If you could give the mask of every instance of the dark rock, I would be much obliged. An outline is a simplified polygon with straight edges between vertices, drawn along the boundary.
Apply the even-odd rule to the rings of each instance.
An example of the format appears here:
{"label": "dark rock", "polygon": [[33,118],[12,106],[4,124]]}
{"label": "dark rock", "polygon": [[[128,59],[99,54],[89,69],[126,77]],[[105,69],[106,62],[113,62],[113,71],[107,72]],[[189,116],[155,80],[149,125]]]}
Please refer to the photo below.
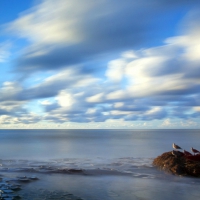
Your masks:
{"label": "dark rock", "polygon": [[68,171],[72,173],[82,173],[84,171],[81,169],[69,169]]}
{"label": "dark rock", "polygon": [[175,155],[170,151],[171,152],[166,152],[154,159],[153,164],[155,166],[162,170],[169,172],[176,175],[191,176],[200,177],[200,161],[193,160],[189,159],[182,154],[181,152]]}

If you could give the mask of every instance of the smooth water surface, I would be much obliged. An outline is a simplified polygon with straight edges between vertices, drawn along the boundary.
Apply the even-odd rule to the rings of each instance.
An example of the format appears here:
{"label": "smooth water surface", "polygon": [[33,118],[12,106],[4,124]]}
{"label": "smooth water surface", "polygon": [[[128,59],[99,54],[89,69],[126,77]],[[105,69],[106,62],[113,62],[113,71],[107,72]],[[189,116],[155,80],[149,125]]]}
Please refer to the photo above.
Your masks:
{"label": "smooth water surface", "polygon": [[172,143],[174,142],[188,151],[192,146],[200,150],[200,145],[199,141],[200,137],[200,130],[0,130],[0,158],[5,159],[41,159],[64,158],[95,158],[99,157],[108,158],[131,157],[137,158],[138,157],[150,158],[155,157],[166,151],[170,151],[172,148]]}

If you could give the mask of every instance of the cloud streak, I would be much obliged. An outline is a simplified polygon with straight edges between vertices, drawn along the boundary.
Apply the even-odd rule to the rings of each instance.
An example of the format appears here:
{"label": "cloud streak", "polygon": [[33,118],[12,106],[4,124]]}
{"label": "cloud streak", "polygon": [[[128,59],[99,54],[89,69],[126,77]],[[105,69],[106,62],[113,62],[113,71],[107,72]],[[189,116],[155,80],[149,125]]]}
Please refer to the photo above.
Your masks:
{"label": "cloud streak", "polygon": [[[176,36],[166,29],[171,29],[171,20],[179,21],[175,13],[177,9],[188,7],[192,10],[195,6],[199,5],[199,1],[194,1],[189,3],[185,0],[179,1],[152,0],[151,3],[143,0],[139,2],[130,0],[121,1],[105,0],[98,2],[87,0],[63,1],[44,0],[39,4],[22,14],[15,20],[4,27],[26,43],[23,49],[13,61],[12,72],[24,78],[19,81],[5,81],[0,88],[0,120],[2,124],[36,124],[42,121],[46,123],[64,124],[68,122],[87,123],[94,123],[114,121],[127,122],[139,122],[161,120],[161,126],[166,127],[172,125],[172,119],[187,120],[194,121],[200,118],[200,64],[200,45],[200,27],[197,20],[200,12],[198,10],[190,12],[180,24]],[[0,50],[0,59],[4,52]]]}
{"label": "cloud streak", "polygon": [[8,30],[14,32],[20,37],[28,40],[30,44],[16,61],[18,70],[30,73],[43,70],[52,70],[82,63],[88,60],[94,59],[98,56],[110,52],[120,52],[133,47],[140,47],[144,45],[151,45],[155,41],[161,41],[164,39],[161,33],[168,28],[170,22],[168,18],[163,18],[163,22],[159,23],[159,28],[156,23],[163,14],[163,16],[170,11],[173,18],[175,6],[182,6],[186,5],[190,7],[196,5],[197,1],[189,4],[184,1],[179,4],[177,0],[176,3],[154,0],[150,3],[143,1],[138,2],[126,0],[122,2],[109,0],[109,1],[94,2],[90,0],[63,1],[63,0],[55,1],[45,1],[26,12],[13,22],[7,25]]}

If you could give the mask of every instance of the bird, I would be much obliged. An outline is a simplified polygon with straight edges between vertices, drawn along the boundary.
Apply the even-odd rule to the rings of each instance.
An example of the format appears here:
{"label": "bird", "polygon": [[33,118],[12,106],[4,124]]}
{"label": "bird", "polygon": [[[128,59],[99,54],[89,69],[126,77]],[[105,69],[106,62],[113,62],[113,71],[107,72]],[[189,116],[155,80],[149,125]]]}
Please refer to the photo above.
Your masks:
{"label": "bird", "polygon": [[193,155],[189,152],[185,150],[184,151],[184,155],[188,156],[192,156]]}
{"label": "bird", "polygon": [[173,143],[172,147],[177,150],[178,149],[182,149],[182,148],[174,143]]}
{"label": "bird", "polygon": [[194,154],[195,156],[196,153],[200,153],[200,150],[199,152],[196,148],[195,150],[192,146],[191,150]]}
{"label": "bird", "polygon": [[173,150],[172,152],[172,156],[173,154],[176,158],[177,157],[183,156],[183,153],[179,151]]}

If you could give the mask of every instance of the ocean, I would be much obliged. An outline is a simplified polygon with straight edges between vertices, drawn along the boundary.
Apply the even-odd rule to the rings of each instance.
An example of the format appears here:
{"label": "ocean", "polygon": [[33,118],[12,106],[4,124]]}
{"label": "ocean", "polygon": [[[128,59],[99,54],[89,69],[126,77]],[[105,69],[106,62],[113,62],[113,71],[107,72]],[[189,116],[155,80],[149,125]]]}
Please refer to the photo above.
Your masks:
{"label": "ocean", "polygon": [[186,200],[200,199],[200,179],[191,177],[186,177],[176,176],[157,169],[152,165],[153,159],[165,152],[172,150],[172,143],[176,143],[184,149],[188,151],[193,147],[200,150],[200,130],[142,130],[97,130],[82,130],[0,130],[0,198],[5,199],[45,200],[43,199],[80,200],[161,200],[175,199]]}

